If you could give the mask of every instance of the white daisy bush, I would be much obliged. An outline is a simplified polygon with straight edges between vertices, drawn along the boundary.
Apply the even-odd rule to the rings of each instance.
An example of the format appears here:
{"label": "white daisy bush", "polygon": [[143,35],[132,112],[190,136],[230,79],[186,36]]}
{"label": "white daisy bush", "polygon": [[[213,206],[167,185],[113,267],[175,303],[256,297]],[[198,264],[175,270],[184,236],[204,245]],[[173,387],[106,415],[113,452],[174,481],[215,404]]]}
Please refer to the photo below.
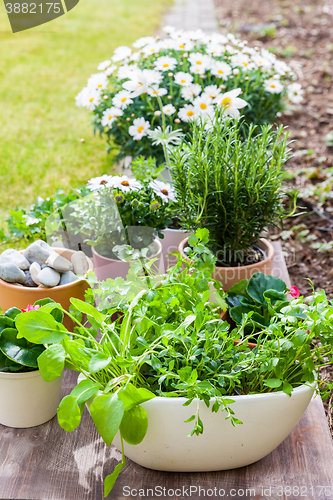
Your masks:
{"label": "white daisy bush", "polygon": [[139,226],[151,227],[155,229],[158,236],[163,237],[161,232],[172,223],[170,216],[173,212],[173,202],[176,202],[175,192],[169,183],[160,181],[155,179],[140,180],[123,175],[120,176],[104,175],[102,176],[93,178],[88,181],[87,186],[89,191],[98,193],[106,190],[106,195],[112,193],[117,203],[118,210],[123,223],[124,227],[132,226],[141,227]]}
{"label": "white daisy bush", "polygon": [[277,59],[275,55],[264,49],[251,48],[231,34],[226,36],[217,33],[208,35],[199,30],[195,31],[176,30],[169,26],[164,28],[166,35],[164,39],[148,36],[136,40],[131,48],[124,46],[118,47],[110,58],[100,63],[97,68],[101,72],[91,75],[86,86],[76,97],[76,105],[86,107],[94,113],[94,129],[108,135],[109,143],[120,147],[120,157],[128,155],[135,157],[140,155],[155,157],[160,164],[164,158],[162,148],[151,140],[150,132],[159,127],[188,132],[194,119],[213,119],[219,111],[236,118],[243,114],[245,122],[260,125],[274,122],[277,113],[281,112],[287,100],[297,104],[301,102],[303,92],[300,84],[292,81],[296,78],[286,63]]}

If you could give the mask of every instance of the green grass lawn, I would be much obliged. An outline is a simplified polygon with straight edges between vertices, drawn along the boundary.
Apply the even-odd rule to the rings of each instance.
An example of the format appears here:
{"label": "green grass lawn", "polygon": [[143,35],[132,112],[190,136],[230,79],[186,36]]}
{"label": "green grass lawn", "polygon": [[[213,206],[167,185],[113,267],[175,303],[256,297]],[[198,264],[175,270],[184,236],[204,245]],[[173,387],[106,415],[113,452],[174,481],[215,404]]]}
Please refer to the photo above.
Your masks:
{"label": "green grass lawn", "polygon": [[[97,72],[97,64],[111,56],[115,46],[131,44],[138,37],[155,33],[161,21],[161,15],[171,1],[166,0],[80,0],[79,4],[67,14],[47,24],[20,33],[12,34],[3,3],[0,3],[0,182],[1,186],[0,209],[0,225],[11,208],[29,206],[38,195],[44,197],[53,193],[60,187],[64,189],[83,183],[92,176],[112,172],[111,158],[107,156],[105,141],[94,135],[90,124],[91,114],[88,110],[76,107],[74,97],[82,89],[91,73]],[[81,144],[81,137],[86,141]]]}

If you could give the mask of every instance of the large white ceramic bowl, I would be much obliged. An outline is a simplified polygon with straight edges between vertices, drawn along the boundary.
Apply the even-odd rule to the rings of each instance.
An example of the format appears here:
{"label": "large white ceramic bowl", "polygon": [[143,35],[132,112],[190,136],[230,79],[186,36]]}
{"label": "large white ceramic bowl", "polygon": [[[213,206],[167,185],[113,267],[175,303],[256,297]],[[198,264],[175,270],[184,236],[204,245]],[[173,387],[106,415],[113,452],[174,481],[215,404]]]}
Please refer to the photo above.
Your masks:
{"label": "large white ceramic bowl", "polygon": [[[231,397],[236,401],[231,405],[236,417],[244,423],[233,427],[229,420],[225,420],[226,414],[222,412],[214,413],[200,401],[200,416],[204,426],[203,435],[188,437],[194,423],[184,423],[196,410],[196,402],[192,402],[190,406],[184,407],[185,398],[165,398],[159,397],[142,404],[148,415],[148,429],[144,440],[138,445],[130,445],[124,442],[125,455],[140,465],[154,470],[185,472],[212,471],[239,468],[260,460],[276,448],[289,434],[303,415],[313,395],[314,388],[303,385],[293,391],[291,397],[282,392]],[[121,448],[119,432],[112,443],[120,450]]]}

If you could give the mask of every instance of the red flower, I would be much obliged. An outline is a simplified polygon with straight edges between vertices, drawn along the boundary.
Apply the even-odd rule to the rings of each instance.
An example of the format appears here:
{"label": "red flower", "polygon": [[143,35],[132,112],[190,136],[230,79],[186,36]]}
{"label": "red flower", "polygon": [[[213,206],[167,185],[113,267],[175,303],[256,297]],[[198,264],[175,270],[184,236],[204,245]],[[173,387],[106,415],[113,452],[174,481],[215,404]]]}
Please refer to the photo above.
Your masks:
{"label": "red flower", "polygon": [[21,309],[22,312],[27,312],[35,310],[37,310],[42,306],[38,305],[34,306],[33,305],[29,305],[28,304],[27,309]]}
{"label": "red flower", "polygon": [[296,298],[300,297],[300,293],[299,289],[295,286],[291,286],[289,291],[290,295],[294,298]]}

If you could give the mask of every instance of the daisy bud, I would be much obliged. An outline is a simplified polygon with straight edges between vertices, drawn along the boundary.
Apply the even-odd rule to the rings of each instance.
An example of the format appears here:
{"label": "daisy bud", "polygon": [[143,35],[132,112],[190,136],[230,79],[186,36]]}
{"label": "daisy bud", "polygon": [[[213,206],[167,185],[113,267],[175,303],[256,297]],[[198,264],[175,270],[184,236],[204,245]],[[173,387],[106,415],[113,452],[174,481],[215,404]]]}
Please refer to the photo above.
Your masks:
{"label": "daisy bud", "polygon": [[127,116],[126,121],[130,121],[130,118],[128,117]]}
{"label": "daisy bud", "polygon": [[154,112],[154,116],[157,117],[159,117],[161,115],[161,111],[158,111],[158,110]]}
{"label": "daisy bud", "polygon": [[174,121],[175,123],[180,124],[181,122],[182,121],[178,118],[177,117]]}
{"label": "daisy bud", "polygon": [[203,79],[205,75],[203,73],[201,76],[200,74],[200,78],[202,78]]}
{"label": "daisy bud", "polygon": [[230,74],[229,79],[233,79],[234,77],[235,76],[231,75]]}
{"label": "daisy bud", "polygon": [[181,67],[183,64],[182,60],[179,64]]}
{"label": "daisy bud", "polygon": [[237,74],[238,76],[240,72],[238,68],[236,68],[233,70],[233,74],[237,76]]}
{"label": "daisy bud", "polygon": [[80,140],[81,143],[84,143],[85,141],[84,137],[83,139],[82,137]]}
{"label": "daisy bud", "polygon": [[134,118],[135,116],[134,112],[133,114],[132,112],[131,117]]}
{"label": "daisy bud", "polygon": [[183,55],[183,58],[187,58],[188,57],[188,53],[186,51]]}
{"label": "daisy bud", "polygon": [[168,75],[168,77],[172,77],[173,75],[173,73],[169,72]]}
{"label": "daisy bud", "polygon": [[173,55],[172,52],[169,52],[169,57],[171,57]]}
{"label": "daisy bud", "polygon": [[247,76],[246,75],[245,80],[249,80],[249,77]]}
{"label": "daisy bud", "polygon": [[107,100],[108,98],[107,94],[106,96],[105,94],[103,97],[104,100]]}
{"label": "daisy bud", "polygon": [[118,125],[119,128],[121,125],[121,123],[116,124]]}
{"label": "daisy bud", "polygon": [[226,89],[226,85],[222,84],[218,87],[221,89]]}
{"label": "daisy bud", "polygon": [[171,94],[170,96],[169,94],[167,97],[168,100],[171,100],[172,98]]}

